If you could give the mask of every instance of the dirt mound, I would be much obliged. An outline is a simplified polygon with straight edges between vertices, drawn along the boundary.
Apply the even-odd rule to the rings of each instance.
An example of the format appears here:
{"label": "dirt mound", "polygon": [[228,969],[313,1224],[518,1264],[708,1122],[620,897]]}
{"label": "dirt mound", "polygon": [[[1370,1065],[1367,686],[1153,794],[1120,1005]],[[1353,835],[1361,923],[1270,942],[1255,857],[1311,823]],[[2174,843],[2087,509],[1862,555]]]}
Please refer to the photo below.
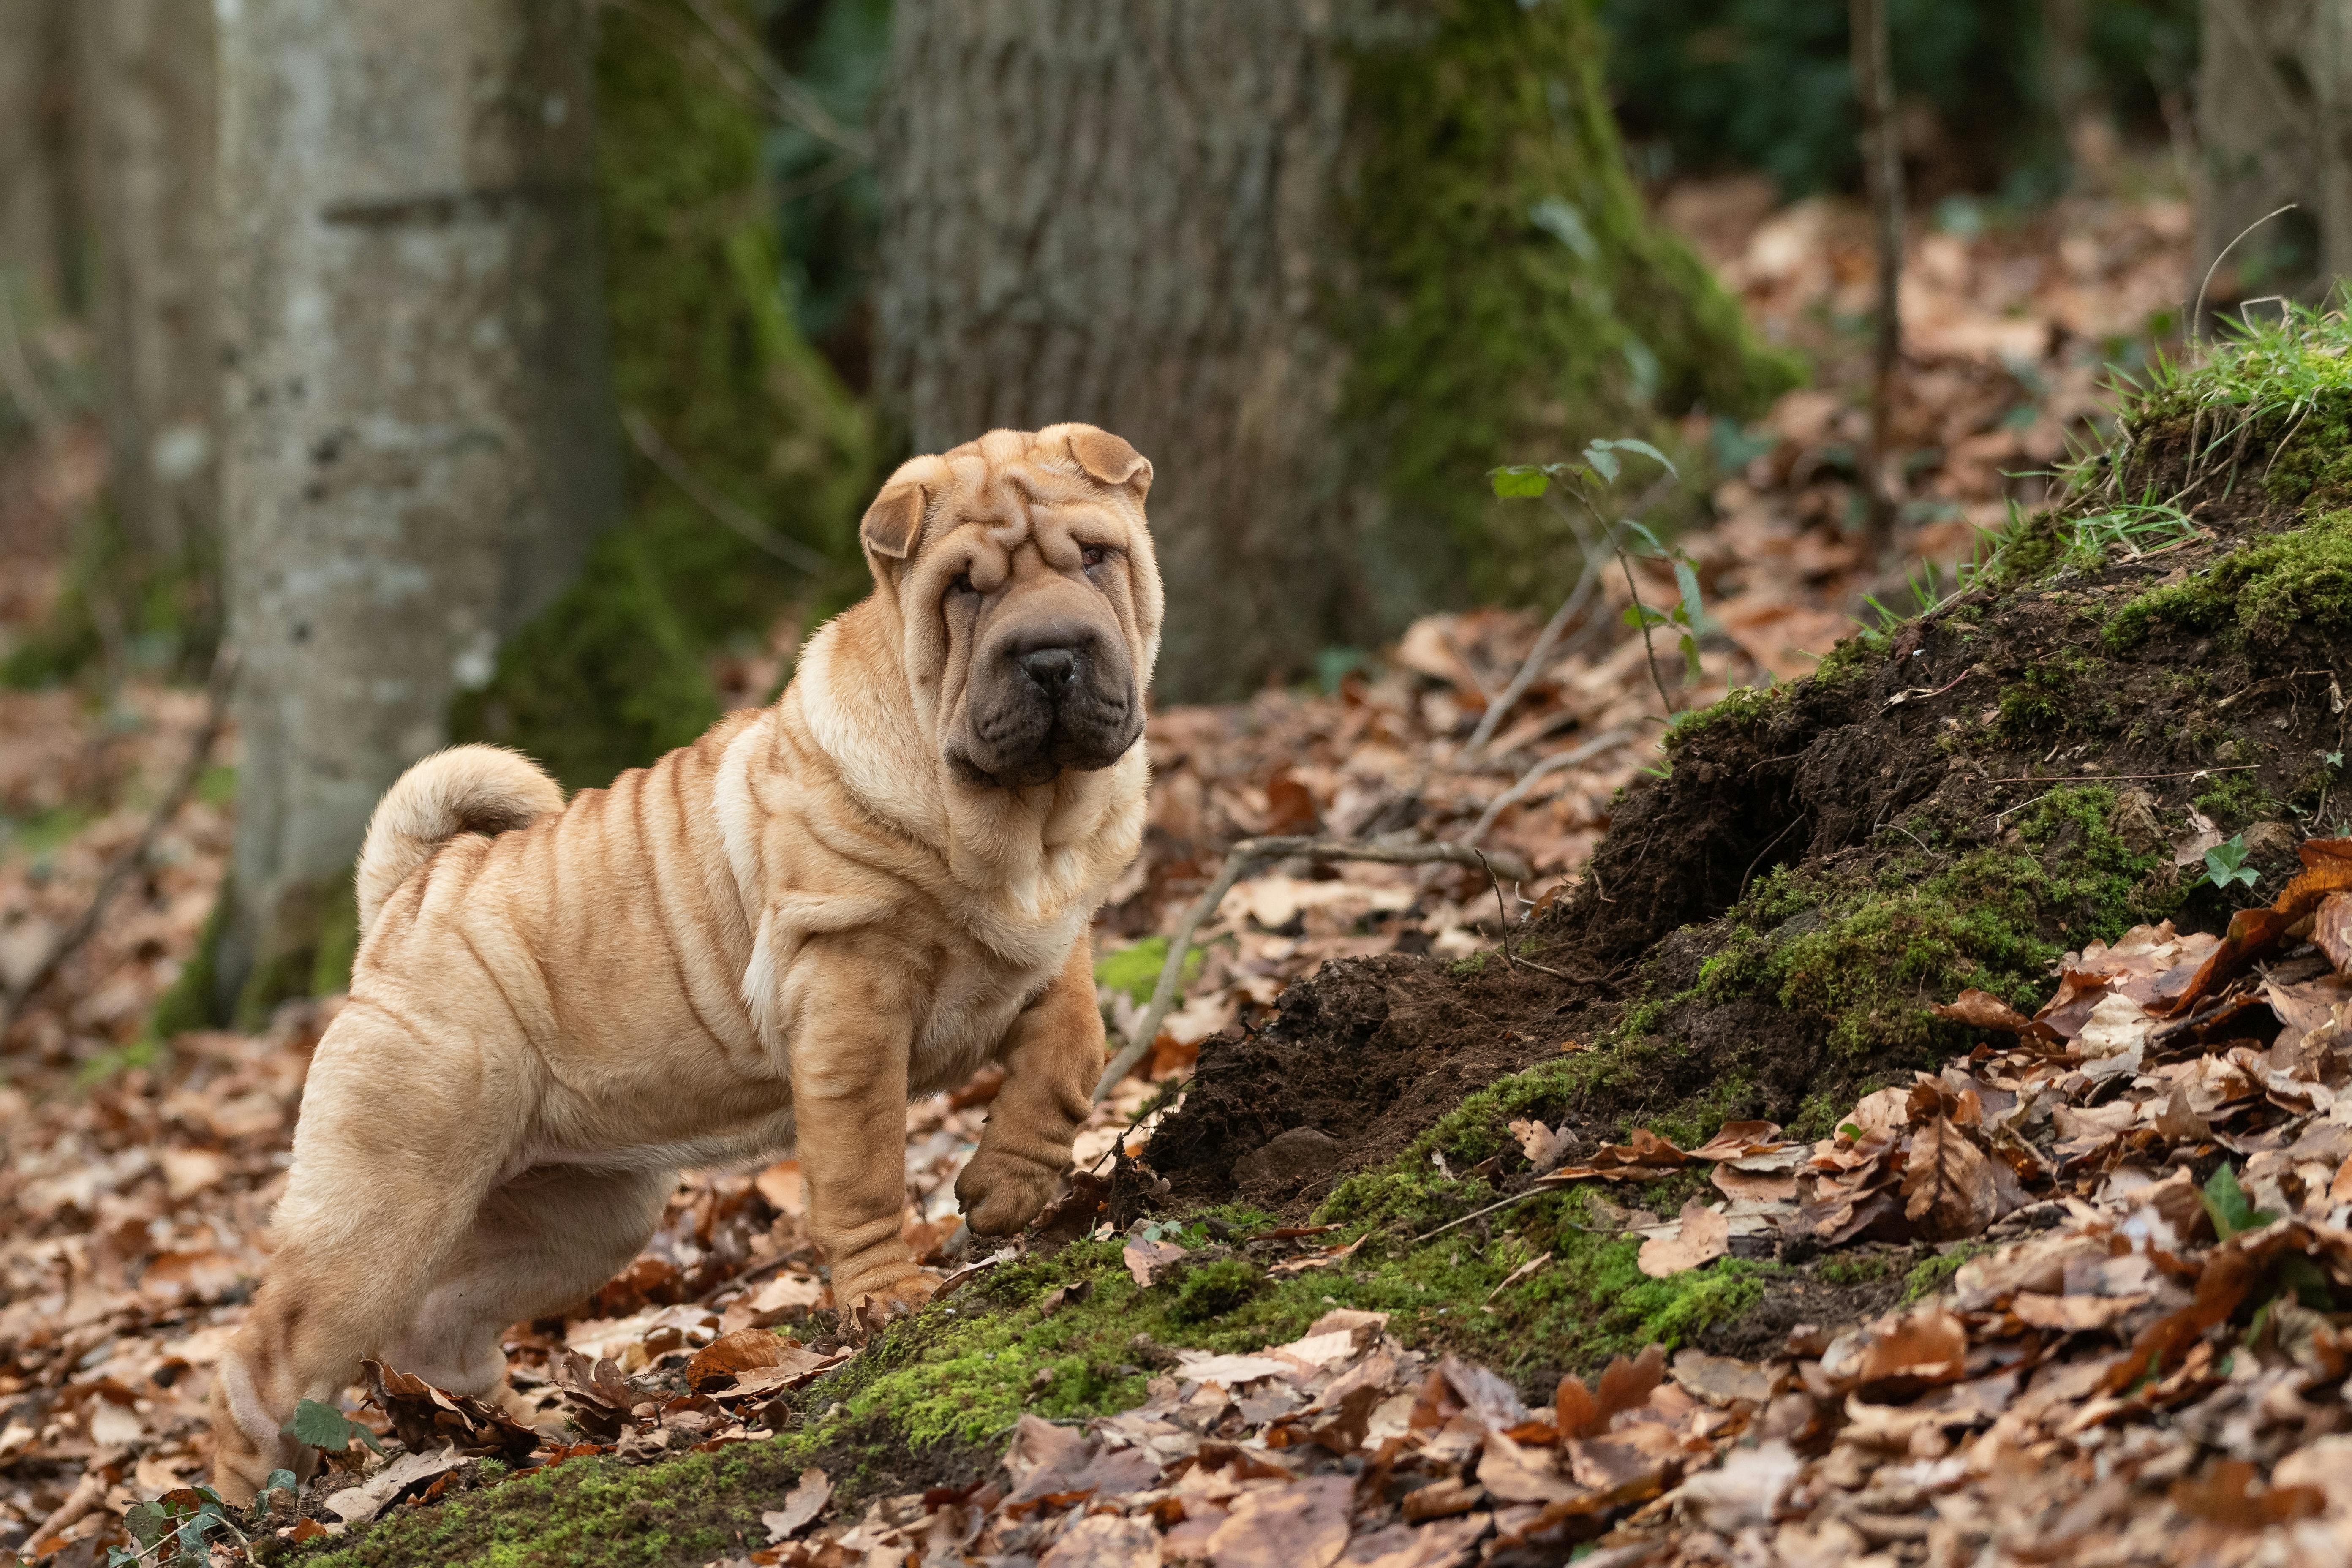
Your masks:
{"label": "dirt mound", "polygon": [[1466,1094],[1497,1078],[1555,1056],[1579,1007],[1580,987],[1537,971],[1490,961],[1471,969],[1418,957],[1397,955],[1335,963],[1281,996],[1275,1018],[1259,1029],[1213,1041],[1204,1047],[1187,1101],[1151,1141],[1149,1158],[1180,1204],[1213,1203],[1239,1197],[1276,1210],[1296,1211],[1318,1202],[1347,1173],[1383,1163]]}
{"label": "dirt mound", "polygon": [[[1300,1213],[1347,1174],[1383,1163],[1485,1083],[1600,1040],[1609,1059],[1520,1106],[1590,1142],[1620,1137],[1632,1121],[1673,1111],[1769,1118],[1813,1137],[1858,1089],[1967,1047],[1929,1008],[1972,986],[2031,1009],[2063,952],[2147,920],[2218,931],[2233,908],[2265,899],[2330,808],[2346,747],[2347,703],[2334,665],[2352,622],[2352,516],[2316,517],[2252,483],[2189,471],[2198,441],[2153,416],[2123,447],[2115,493],[2228,491],[2191,525],[2092,494],[2011,532],[1975,585],[1908,621],[1843,642],[1814,677],[1681,717],[1667,739],[1668,775],[1628,792],[1575,895],[1534,925],[1525,952],[1556,973],[1402,957],[1336,964],[1286,993],[1275,1019],[1206,1045],[1190,1099],[1157,1134],[1148,1157],[1181,1204],[1243,1198]],[[2235,839],[2262,880],[2225,893],[2209,881],[2200,856],[2218,836]],[[2246,476],[2261,471],[2259,437],[2237,454]]]}

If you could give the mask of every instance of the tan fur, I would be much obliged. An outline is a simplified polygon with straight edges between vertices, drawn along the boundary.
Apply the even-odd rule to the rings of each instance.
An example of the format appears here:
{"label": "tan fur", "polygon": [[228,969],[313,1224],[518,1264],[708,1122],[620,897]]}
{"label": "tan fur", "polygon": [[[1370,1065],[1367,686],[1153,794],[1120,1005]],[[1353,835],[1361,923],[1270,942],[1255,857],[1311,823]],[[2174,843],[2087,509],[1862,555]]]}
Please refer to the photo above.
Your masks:
{"label": "tan fur", "polygon": [[527,826],[541,816],[563,809],[562,789],[542,769],[523,755],[500,747],[477,744],[448,749],[412,766],[383,796],[372,816],[356,868],[359,929],[362,937],[373,928],[377,912],[399,885],[451,838],[467,832],[492,835]]}
{"label": "tan fur", "polygon": [[1140,846],[1147,771],[1140,708],[1158,648],[1161,595],[1142,508],[1150,466],[1116,436],[1071,426],[998,433],[893,474],[866,530],[876,591],[810,638],[793,685],[772,709],[732,715],[698,742],[562,806],[552,782],[513,753],[467,746],[425,760],[393,787],[375,815],[359,871],[365,928],[348,1002],[314,1054],[268,1273],[215,1384],[215,1484],[232,1501],[248,1500],[269,1469],[305,1458],[278,1430],[301,1397],[331,1399],[371,1354],[455,1392],[494,1394],[504,1383],[503,1329],[572,1303],[628,1261],[649,1237],[678,1167],[763,1159],[796,1147],[837,1302],[868,1323],[919,1303],[933,1288],[902,1241],[904,1104],[1000,1061],[1008,1076],[957,1193],[977,1233],[1022,1227],[1053,1194],[1104,1052],[1086,933],[1093,910]]}

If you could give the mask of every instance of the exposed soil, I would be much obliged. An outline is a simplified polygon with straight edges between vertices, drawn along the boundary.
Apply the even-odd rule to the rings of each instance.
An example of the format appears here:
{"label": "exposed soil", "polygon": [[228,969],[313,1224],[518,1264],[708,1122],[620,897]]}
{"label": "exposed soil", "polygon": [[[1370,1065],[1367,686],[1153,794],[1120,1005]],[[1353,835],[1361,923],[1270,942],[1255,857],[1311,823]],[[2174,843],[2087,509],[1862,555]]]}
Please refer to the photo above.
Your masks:
{"label": "exposed soil", "polygon": [[[2064,784],[2106,784],[2128,804],[2114,830],[2161,862],[2144,891],[2184,929],[2221,930],[2231,905],[2169,867],[2168,843],[2198,805],[2224,835],[2242,830],[2266,874],[2291,861],[2294,837],[2262,823],[2319,804],[2319,754],[2345,749],[2329,640],[2312,632],[2258,646],[2158,623],[2139,646],[2117,652],[2102,634],[2116,610],[2154,587],[2187,580],[2234,547],[2296,521],[2247,485],[2200,516],[2218,536],[2149,557],[1969,592],[1882,639],[1840,649],[1841,668],[1689,726],[1673,746],[1671,773],[1628,791],[1575,894],[1535,922],[1527,952],[1558,976],[1491,960],[1477,970],[1405,955],[1335,963],[1284,994],[1276,1017],[1207,1043],[1188,1100],[1154,1137],[1148,1157],[1179,1205],[1244,1198],[1296,1215],[1312,1208],[1345,1175],[1382,1164],[1470,1092],[1609,1026],[1637,999],[1680,997],[1650,1028],[1670,1045],[1559,1112],[1580,1143],[1619,1136],[1623,1124],[1731,1081],[1745,1084],[1746,1113],[1790,1122],[1809,1096],[1929,1060],[1952,1041],[1863,1062],[1831,1056],[1824,1019],[1756,997],[1696,998],[1701,965],[1731,939],[1722,918],[1760,878],[1783,866],[1854,883],[1900,863],[1934,869],[1982,847],[2020,847],[2017,814]],[[2178,488],[2186,433],[2156,433],[2141,438],[2130,483],[2156,475]],[[2034,935],[2057,942],[2103,910],[2053,909]],[[2063,829],[2030,850],[2053,868],[2081,850]]]}
{"label": "exposed soil", "polygon": [[1422,1129],[1484,1084],[1556,1054],[1578,1012],[1579,987],[1532,969],[1488,962],[1472,974],[1424,957],[1392,955],[1337,963],[1281,995],[1275,1018],[1260,1028],[1229,1034],[1204,1046],[1188,1099],[1154,1137],[1148,1155],[1153,1169],[1171,1183],[1171,1200],[1187,1205],[1241,1199],[1293,1215],[1312,1206],[1344,1175],[1391,1159]]}

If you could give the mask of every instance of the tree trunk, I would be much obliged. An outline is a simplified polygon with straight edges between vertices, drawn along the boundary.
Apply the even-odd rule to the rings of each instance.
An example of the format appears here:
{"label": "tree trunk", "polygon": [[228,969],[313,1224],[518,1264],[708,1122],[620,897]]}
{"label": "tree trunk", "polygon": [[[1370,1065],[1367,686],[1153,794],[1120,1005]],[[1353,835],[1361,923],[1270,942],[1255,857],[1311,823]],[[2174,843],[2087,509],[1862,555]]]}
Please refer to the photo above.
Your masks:
{"label": "tree trunk", "polygon": [[226,327],[231,353],[226,470],[230,636],[242,658],[237,712],[245,748],[232,905],[216,955],[218,984],[248,1023],[280,995],[304,992],[349,953],[348,869],[374,800],[405,766],[444,743],[452,693],[489,679],[501,639],[562,590],[618,506],[618,486],[593,194],[590,13],[581,0],[247,0],[220,12]]}
{"label": "tree trunk", "polygon": [[740,638],[758,646],[793,598],[814,609],[863,593],[865,574],[855,546],[856,520],[871,495],[873,458],[866,416],[796,330],[782,284],[775,204],[763,172],[763,145],[772,130],[745,88],[751,0],[633,0],[603,10],[597,52],[597,144],[614,390],[632,427],[652,448],[628,457],[629,517],[599,542],[580,581],[504,647],[493,681],[459,698],[452,722],[458,738],[511,744],[540,759],[569,787],[596,786],[696,737],[723,711],[712,675],[715,655]]}
{"label": "tree trunk", "polygon": [[[2331,200],[2329,170],[2343,170],[2343,134],[2322,134],[2346,91],[2343,54],[2328,43],[2342,33],[2347,0],[2208,0],[2203,9],[2197,121],[2201,147],[2197,252],[2188,285],[2192,302],[2201,289],[2207,320],[2190,325],[2202,331],[2214,312],[2231,310],[2241,300],[2271,295],[2316,300],[2352,257],[2352,216],[2339,196]],[[2265,218],[2291,202],[2296,210]]]}
{"label": "tree trunk", "polygon": [[1433,595],[1472,589],[1531,594],[1575,572],[1555,540],[1526,546],[1492,525],[1483,471],[1493,463],[1556,455],[1559,442],[1657,427],[1659,413],[1701,399],[1735,413],[1785,382],[1751,350],[1734,310],[1688,254],[1648,229],[1623,169],[1600,75],[1599,30],[1584,0],[1528,7],[1514,0],[1338,0],[1313,5],[1223,0],[900,0],[878,142],[883,211],[877,390],[914,448],[934,451],[996,426],[1087,419],[1128,436],[1157,466],[1152,514],[1171,605],[1158,689],[1171,700],[1227,695],[1312,668],[1319,649],[1381,636]]}
{"label": "tree trunk", "polygon": [[0,282],[9,286],[12,306],[44,312],[58,309],[68,296],[73,249],[70,62],[71,0],[0,0]]}
{"label": "tree trunk", "polygon": [[105,380],[110,492],[137,577],[163,579],[184,589],[177,628],[202,646],[215,628],[210,598],[217,539],[220,356],[215,264],[216,114],[213,0],[81,0],[78,15],[84,180],[98,238],[93,311]]}

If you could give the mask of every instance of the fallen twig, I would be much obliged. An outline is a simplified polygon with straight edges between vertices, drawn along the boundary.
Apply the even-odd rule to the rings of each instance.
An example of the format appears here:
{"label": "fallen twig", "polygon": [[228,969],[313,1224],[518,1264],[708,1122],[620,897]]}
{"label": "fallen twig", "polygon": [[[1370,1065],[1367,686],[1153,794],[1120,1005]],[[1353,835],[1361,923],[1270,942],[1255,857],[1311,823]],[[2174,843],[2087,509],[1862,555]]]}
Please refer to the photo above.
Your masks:
{"label": "fallen twig", "polygon": [[[1172,1005],[1185,959],[1197,929],[1211,918],[1232,888],[1261,862],[1302,857],[1318,862],[1350,860],[1389,864],[1449,863],[1475,868],[1487,865],[1487,858],[1471,847],[1447,842],[1393,845],[1355,844],[1296,837],[1271,837],[1242,840],[1232,847],[1219,873],[1170,938],[1169,953],[1149,1002],[1128,1044],[1110,1059],[1096,1087],[1093,1100],[1101,1102],[1148,1052]],[[1493,856],[1518,880],[1529,879],[1533,871],[1517,856]]]}
{"label": "fallen twig", "polygon": [[66,962],[94,934],[109,905],[133,872],[146,860],[159,837],[194,793],[228,717],[228,699],[237,661],[234,651],[225,644],[215,656],[207,684],[207,712],[184,763],[137,840],[109,867],[83,913],[55,944],[28,979],[0,1005],[0,1040],[4,1040],[26,1004],[55,976]]}
{"label": "fallen twig", "polygon": [[1635,731],[1632,726],[1617,726],[1562,752],[1539,760],[1490,804],[1461,842],[1465,846],[1476,846],[1502,812],[1526,796],[1535,784],[1549,774],[1580,763],[1614,748],[1633,738]]}
{"label": "fallen twig", "polygon": [[694,501],[713,518],[769,555],[812,575],[824,576],[834,565],[824,554],[798,541],[774,531],[743,508],[712,489],[661,436],[643,414],[630,409],[623,414],[623,424],[636,448]]}
{"label": "fallen twig", "polygon": [[1511,923],[1508,908],[1496,874],[1486,854],[1480,853],[1478,857],[1480,865],[1486,871],[1497,902],[1500,948],[1507,968],[1526,967],[1563,980],[1570,977],[1558,971],[1534,962],[1515,956],[1511,950]]}

